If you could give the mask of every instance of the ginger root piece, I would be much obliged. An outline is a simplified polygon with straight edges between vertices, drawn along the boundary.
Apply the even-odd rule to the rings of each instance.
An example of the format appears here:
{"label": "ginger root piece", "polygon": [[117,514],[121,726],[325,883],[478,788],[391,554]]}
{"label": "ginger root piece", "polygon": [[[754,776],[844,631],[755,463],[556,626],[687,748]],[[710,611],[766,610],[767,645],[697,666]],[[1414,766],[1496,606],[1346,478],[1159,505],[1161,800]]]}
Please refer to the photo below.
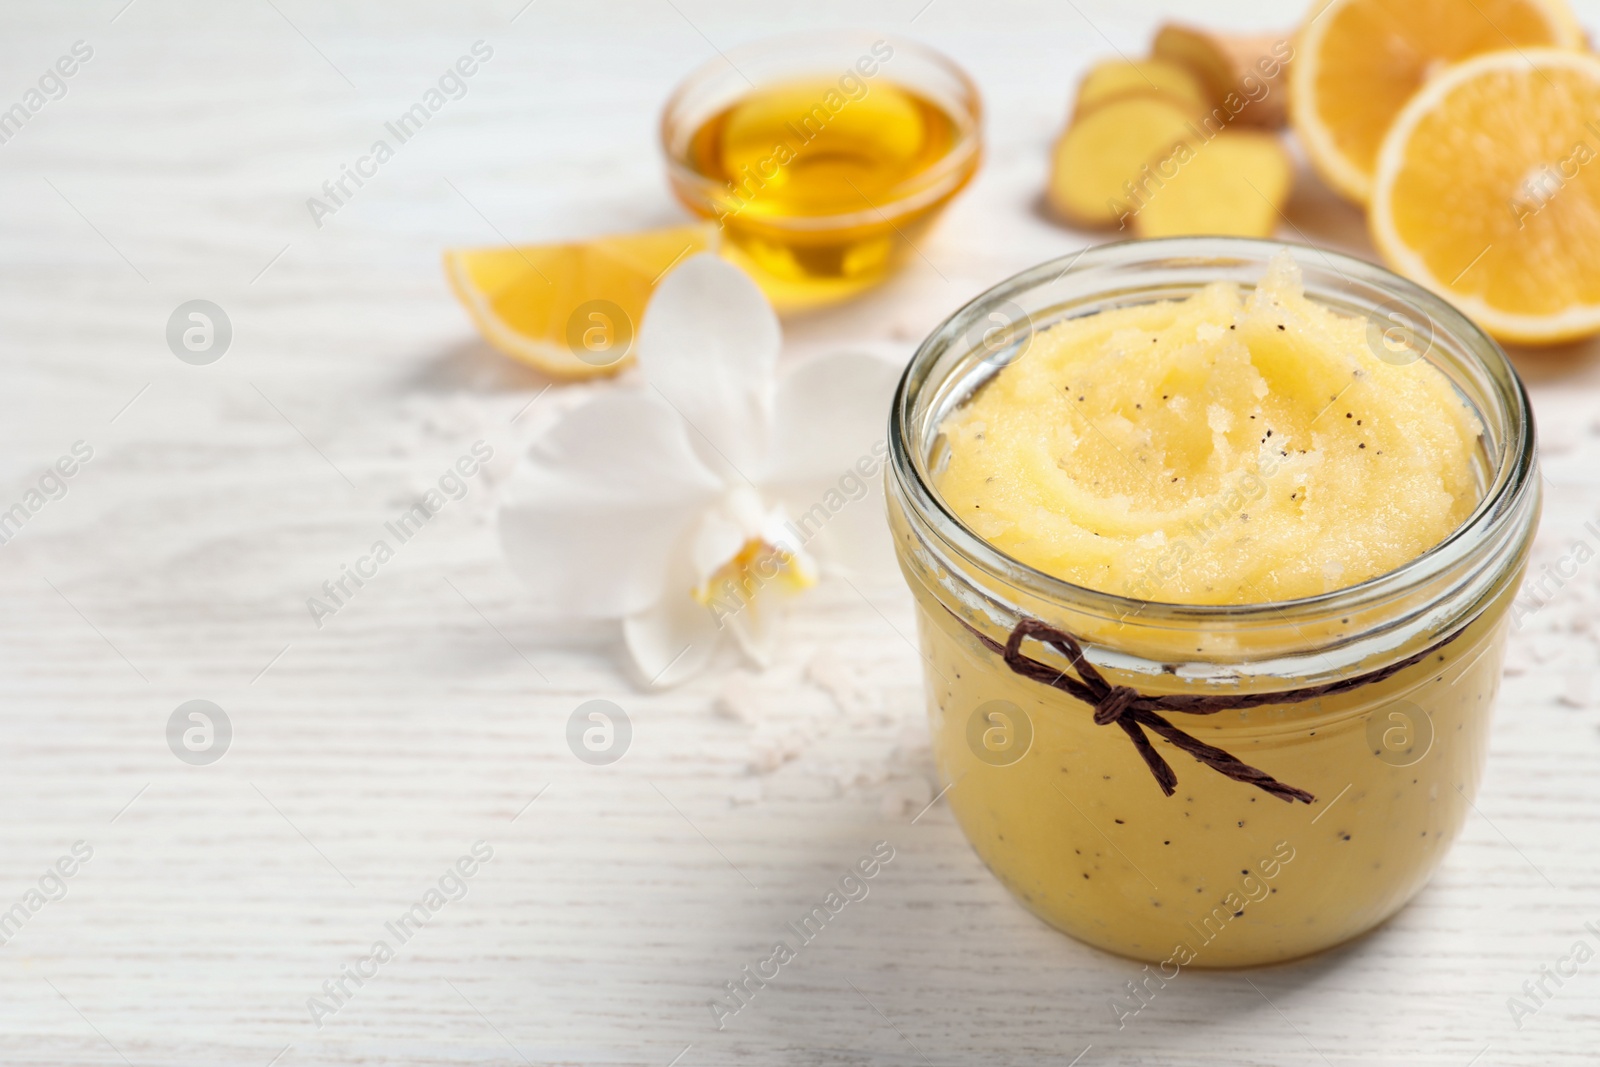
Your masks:
{"label": "ginger root piece", "polygon": [[1178,98],[1197,108],[1209,109],[1213,103],[1210,89],[1186,65],[1162,59],[1125,60],[1116,59],[1097,62],[1080,81],[1074,107],[1074,117],[1080,116],[1097,106],[1117,97],[1130,94],[1166,93]]}
{"label": "ginger root piece", "polygon": [[1194,108],[1169,95],[1150,93],[1126,94],[1107,101],[1073,121],[1056,142],[1046,194],[1048,204],[1064,221],[1086,227],[1118,227],[1125,224],[1127,205],[1143,175],[1142,169],[1152,158],[1168,156],[1185,139],[1200,140]]}
{"label": "ginger root piece", "polygon": [[1217,133],[1209,142],[1186,142],[1173,152],[1152,160],[1138,198],[1129,204],[1134,232],[1140,237],[1207,235],[1271,237],[1292,188],[1293,164],[1278,135],[1258,130],[1232,129]]}
{"label": "ginger root piece", "polygon": [[1228,121],[1268,128],[1283,127],[1287,118],[1287,81],[1282,75],[1295,54],[1290,34],[1231,35],[1177,23],[1166,23],[1158,30],[1152,45],[1153,57],[1185,66],[1203,82],[1211,98],[1209,105]]}

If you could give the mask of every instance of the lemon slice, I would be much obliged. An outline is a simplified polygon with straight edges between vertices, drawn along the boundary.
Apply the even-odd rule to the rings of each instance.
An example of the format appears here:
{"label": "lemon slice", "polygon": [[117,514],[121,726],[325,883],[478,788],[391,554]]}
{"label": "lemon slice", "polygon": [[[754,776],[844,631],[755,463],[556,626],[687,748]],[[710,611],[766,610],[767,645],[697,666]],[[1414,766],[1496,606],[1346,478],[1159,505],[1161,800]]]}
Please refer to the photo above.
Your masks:
{"label": "lemon slice", "polygon": [[1412,94],[1451,63],[1488,51],[1543,46],[1582,48],[1582,31],[1562,0],[1329,0],[1314,5],[1300,34],[1296,56],[1288,65],[1290,121],[1320,176],[1341,195],[1359,203],[1368,200],[1379,146],[1392,121]]}
{"label": "lemon slice", "polygon": [[450,250],[444,253],[444,269],[453,289],[486,339],[497,349],[552,376],[566,380],[615,374],[633,359],[638,327],[650,296],[661,277],[684,258],[714,246],[715,229],[709,225],[691,225],[565,244]]}
{"label": "lemon slice", "polygon": [[1556,48],[1487,53],[1450,68],[1420,91],[1399,114],[1378,155],[1369,220],[1375,244],[1396,270],[1447,297],[1498,339],[1529,344],[1557,343],[1600,333],[1600,122],[1600,57]]}

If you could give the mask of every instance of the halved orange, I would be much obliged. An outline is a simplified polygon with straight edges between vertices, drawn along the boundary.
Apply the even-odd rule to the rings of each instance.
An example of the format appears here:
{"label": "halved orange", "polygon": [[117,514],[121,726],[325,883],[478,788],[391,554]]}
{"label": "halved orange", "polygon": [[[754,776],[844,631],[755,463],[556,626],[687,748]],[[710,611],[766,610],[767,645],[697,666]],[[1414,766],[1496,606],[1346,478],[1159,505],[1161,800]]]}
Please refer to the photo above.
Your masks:
{"label": "halved orange", "polygon": [[575,243],[445,251],[444,269],[455,292],[487,340],[499,350],[558,378],[575,379],[616,373],[633,359],[635,340],[644,309],[659,279],[681,260],[713,246],[715,229],[708,224],[666,228]]}
{"label": "halved orange", "polygon": [[1359,203],[1368,199],[1379,146],[1390,124],[1412,94],[1447,65],[1488,51],[1545,46],[1581,48],[1584,36],[1563,0],[1325,0],[1314,5],[1297,41],[1297,53],[1288,66],[1290,119],[1315,169],[1334,190]]}
{"label": "halved orange", "polygon": [[1600,333],[1600,57],[1562,49],[1528,49],[1483,54],[1446,70],[1414,96],[1398,116],[1378,152],[1369,219],[1375,244],[1394,269],[1447,297],[1498,339],[1529,344],[1555,343]]}

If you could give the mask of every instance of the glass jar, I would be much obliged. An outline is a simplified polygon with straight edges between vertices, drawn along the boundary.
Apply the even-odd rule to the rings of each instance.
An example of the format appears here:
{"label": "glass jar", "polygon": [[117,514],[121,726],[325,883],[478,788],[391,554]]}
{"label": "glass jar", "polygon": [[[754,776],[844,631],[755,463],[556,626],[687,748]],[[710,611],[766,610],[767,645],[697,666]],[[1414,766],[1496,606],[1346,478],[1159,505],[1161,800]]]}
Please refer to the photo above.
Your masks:
{"label": "glass jar", "polygon": [[[1261,964],[1303,956],[1361,934],[1397,911],[1426,883],[1464,823],[1481,776],[1513,598],[1525,566],[1540,507],[1532,412],[1521,384],[1500,347],[1443,300],[1388,271],[1349,257],[1276,242],[1205,237],[1110,244],[1029,270],[988,291],[951,316],[920,346],[901,382],[891,414],[888,498],[897,557],[916,601],[934,755],[950,808],[981,859],[1039,917],[1093,946],[1154,963],[1168,979],[1184,966],[1225,967]],[[1216,280],[1251,288],[1285,246],[1300,265],[1309,299],[1370,322],[1369,336],[1385,358],[1428,358],[1476,411],[1483,429],[1474,463],[1482,495],[1469,520],[1437,546],[1392,572],[1335,592],[1280,603],[1192,606],[1145,601],[1062,582],[1002,554],[958,520],[933,489],[946,416],[1020,351],[1030,333],[1067,318],[1143,302],[1184,298]],[[1287,692],[1349,679],[1421,656],[1391,676],[1317,699],[1202,715],[1166,714],[1175,727],[1316,798],[1293,804],[1217,772],[1159,738],[1150,739],[1178,776],[1174,795],[1166,796],[1125,730],[1096,724],[1093,708],[1056,688],[1013,672],[996,649],[1025,618],[1077,636],[1105,681],[1148,696]],[[1068,662],[1041,644],[1027,654],[1068,672]]]}
{"label": "glass jar", "polygon": [[[977,86],[952,60],[920,44],[890,35],[859,31],[797,33],[756,41],[713,59],[687,77],[664,106],[660,132],[672,191],[689,210],[718,224],[724,254],[751,274],[781,311],[810,307],[846,299],[885,279],[909,255],[948,202],[971,180],[981,161],[982,108]],[[735,124],[751,150],[730,153],[725,145]],[[769,90],[768,105],[738,113],[729,110]]]}

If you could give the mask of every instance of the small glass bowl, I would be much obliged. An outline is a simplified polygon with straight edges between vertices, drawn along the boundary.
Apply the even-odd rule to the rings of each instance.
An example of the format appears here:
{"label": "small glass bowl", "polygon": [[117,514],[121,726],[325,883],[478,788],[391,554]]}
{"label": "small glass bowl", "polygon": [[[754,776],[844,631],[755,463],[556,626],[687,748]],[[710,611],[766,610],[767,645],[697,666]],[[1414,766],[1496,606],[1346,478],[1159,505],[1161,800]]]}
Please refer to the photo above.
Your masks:
{"label": "small glass bowl", "polygon": [[[947,203],[973,178],[982,157],[982,109],[978,90],[969,77],[948,58],[920,44],[883,34],[841,31],[780,36],[743,46],[705,64],[681,83],[665,105],[660,128],[671,189],[692,212],[718,223],[723,243],[721,251],[752,274],[781,310],[809,307],[848,298],[885,279],[913,250]],[[757,89],[802,82],[826,83],[836,92],[818,98],[817,126],[885,83],[910,91],[942,111],[951,124],[949,145],[934,162],[868,198],[863,192],[859,208],[822,214],[748,209],[765,187],[760,173],[747,177],[737,186],[696,166],[697,137],[711,120]],[[802,148],[811,126],[780,135],[786,149]]]}

